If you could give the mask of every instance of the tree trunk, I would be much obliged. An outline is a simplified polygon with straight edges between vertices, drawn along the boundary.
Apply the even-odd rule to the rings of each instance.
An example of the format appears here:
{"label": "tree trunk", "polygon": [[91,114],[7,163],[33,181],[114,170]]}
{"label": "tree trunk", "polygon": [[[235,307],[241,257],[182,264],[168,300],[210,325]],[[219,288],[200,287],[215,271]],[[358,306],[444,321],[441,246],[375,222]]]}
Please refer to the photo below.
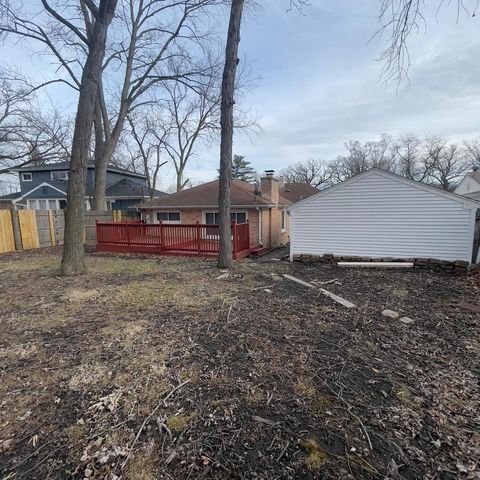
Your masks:
{"label": "tree trunk", "polygon": [[233,115],[235,80],[238,58],[238,47],[240,40],[240,29],[244,0],[232,0],[226,47],[225,56],[225,63],[222,80],[221,103],[221,137],[220,154],[219,197],[218,201],[219,211],[219,245],[218,268],[230,268],[232,263],[232,251],[230,209],[230,191],[232,167],[233,123]]}
{"label": "tree trunk", "polygon": [[63,253],[61,269],[63,275],[77,275],[85,272],[84,251],[83,244],[87,164],[93,124],[98,81],[101,74],[101,69],[105,51],[107,31],[115,11],[117,0],[100,0],[93,30],[89,45],[88,55],[82,74],[72,147],[69,171],[69,178],[67,194],[67,205],[65,213],[65,228]]}

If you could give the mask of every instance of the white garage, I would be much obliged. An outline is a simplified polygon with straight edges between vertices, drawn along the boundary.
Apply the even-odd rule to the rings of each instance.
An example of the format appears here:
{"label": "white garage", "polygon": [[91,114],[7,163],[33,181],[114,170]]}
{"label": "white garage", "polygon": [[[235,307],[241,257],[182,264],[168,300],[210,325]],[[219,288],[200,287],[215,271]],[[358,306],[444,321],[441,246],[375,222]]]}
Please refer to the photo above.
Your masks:
{"label": "white garage", "polygon": [[316,255],[333,254],[337,256],[357,256],[373,258],[432,258],[450,261],[462,260],[471,263],[477,259],[477,248],[474,244],[477,211],[480,207],[480,202],[413,181],[378,169],[372,169],[288,207],[288,211],[291,216],[290,237],[290,258],[299,255]]}

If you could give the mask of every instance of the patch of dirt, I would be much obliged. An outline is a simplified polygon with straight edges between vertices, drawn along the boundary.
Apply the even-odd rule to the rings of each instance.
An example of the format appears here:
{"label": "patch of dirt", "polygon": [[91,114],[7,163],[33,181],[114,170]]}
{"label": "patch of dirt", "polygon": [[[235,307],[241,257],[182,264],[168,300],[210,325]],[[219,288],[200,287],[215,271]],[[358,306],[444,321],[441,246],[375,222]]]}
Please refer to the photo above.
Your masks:
{"label": "patch of dirt", "polygon": [[[0,477],[30,479],[62,478],[119,480],[182,479],[302,479],[477,480],[480,476],[480,384],[480,315],[458,307],[460,301],[472,301],[480,295],[480,275],[460,276],[417,270],[348,269],[274,261],[244,261],[236,263],[229,276],[221,279],[213,261],[187,258],[88,254],[89,274],[73,278],[58,277],[59,248],[0,255],[0,279],[2,283],[0,349]],[[356,309],[347,309],[321,294],[320,286],[357,304]],[[387,307],[415,320],[409,325],[380,315]],[[316,285],[309,289],[283,278],[285,272]]]}

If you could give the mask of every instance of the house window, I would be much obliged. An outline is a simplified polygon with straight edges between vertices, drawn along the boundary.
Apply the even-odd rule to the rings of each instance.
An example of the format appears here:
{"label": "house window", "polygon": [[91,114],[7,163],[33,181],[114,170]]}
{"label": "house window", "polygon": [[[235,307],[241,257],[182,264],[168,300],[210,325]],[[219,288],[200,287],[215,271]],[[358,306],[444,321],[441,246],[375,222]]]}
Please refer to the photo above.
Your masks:
{"label": "house window", "polygon": [[21,173],[21,180],[24,182],[28,182],[33,180],[33,176],[31,172],[23,172],[25,173]]}
{"label": "house window", "polygon": [[51,171],[51,180],[58,180],[63,181],[68,180],[68,171]]}
{"label": "house window", "polygon": [[28,200],[27,201],[27,207],[28,209],[39,210],[54,210],[59,209],[59,200],[55,199],[30,199]]}
{"label": "house window", "polygon": [[[219,212],[205,212],[205,223],[208,225],[219,225]],[[246,223],[247,219],[246,212],[230,212],[230,218],[231,222],[235,222],[238,224],[242,223]]]}
{"label": "house window", "polygon": [[180,212],[158,212],[157,215],[157,219],[158,221],[169,222],[174,222],[179,223],[181,218],[180,216]]}
{"label": "house window", "polygon": [[281,213],[281,230],[284,231],[286,230],[286,211],[282,210]]}

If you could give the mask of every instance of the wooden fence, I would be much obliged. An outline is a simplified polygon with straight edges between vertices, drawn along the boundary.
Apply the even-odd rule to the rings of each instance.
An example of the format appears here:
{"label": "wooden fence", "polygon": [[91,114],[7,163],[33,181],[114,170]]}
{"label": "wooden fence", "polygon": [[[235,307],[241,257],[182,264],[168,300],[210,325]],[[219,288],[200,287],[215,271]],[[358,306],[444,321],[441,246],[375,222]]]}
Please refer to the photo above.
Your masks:
{"label": "wooden fence", "polygon": [[[123,221],[121,222],[97,222],[97,251],[135,253],[151,253],[169,255],[214,256],[218,255],[219,247],[219,225],[191,224],[144,224],[140,222]],[[234,259],[240,259],[250,254],[249,223],[239,224],[233,222],[231,227],[232,237],[232,253]]]}
{"label": "wooden fence", "polygon": [[[63,210],[0,210],[0,253],[43,247],[54,246],[63,243],[65,221]],[[84,244],[89,245],[96,245],[96,221],[119,221],[123,219],[137,219],[139,215],[135,212],[107,211],[102,212],[94,211],[86,211],[85,217]]]}

